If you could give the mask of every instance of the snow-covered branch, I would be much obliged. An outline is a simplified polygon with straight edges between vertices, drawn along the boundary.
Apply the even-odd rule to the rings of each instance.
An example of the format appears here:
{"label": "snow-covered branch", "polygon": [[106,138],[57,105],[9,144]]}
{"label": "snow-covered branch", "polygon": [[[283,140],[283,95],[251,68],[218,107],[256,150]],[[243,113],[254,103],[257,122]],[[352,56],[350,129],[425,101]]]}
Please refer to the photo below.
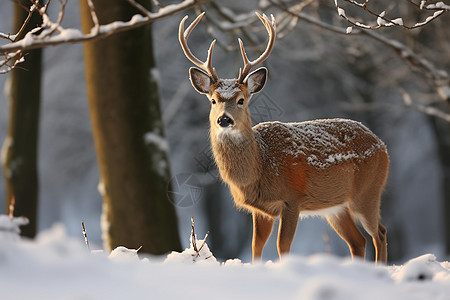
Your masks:
{"label": "snow-covered branch", "polygon": [[17,67],[18,64],[23,63],[24,59],[22,51],[18,50],[18,51],[12,53],[8,53],[4,54],[3,59],[0,60],[0,74],[4,74],[9,72],[13,69]]}
{"label": "snow-covered branch", "polygon": [[[29,14],[24,24],[17,34],[12,34],[0,33],[0,37],[9,42],[0,46],[0,55],[4,56],[0,63],[0,72],[5,73],[17,66],[17,64],[23,61],[23,53],[24,51],[63,44],[84,42],[102,38],[112,34],[129,30],[148,24],[194,6],[200,3],[209,0],[184,0],[180,3],[167,5],[163,7],[158,2],[157,8],[155,12],[149,11],[134,0],[125,0],[131,5],[137,8],[140,14],[136,14],[128,21],[116,21],[100,26],[92,0],[86,0],[90,9],[93,23],[94,24],[89,33],[83,34],[80,29],[68,28],[63,28],[61,24],[64,14],[64,10],[67,0],[59,0],[61,8],[60,12],[56,21],[52,21],[47,13],[47,8],[50,0],[44,6],[40,6],[38,0],[36,0],[28,10]],[[25,26],[32,14],[37,12],[42,16],[43,22],[41,26],[37,27],[24,35],[22,33]]]}
{"label": "snow-covered branch", "polygon": [[[428,79],[428,81],[442,100],[448,102],[450,99],[450,78],[447,72],[439,68],[429,60],[421,55],[415,52],[405,44],[397,40],[392,39],[381,33],[372,30],[368,30],[363,26],[348,27],[346,28],[325,22],[316,17],[296,9],[297,5],[288,6],[283,1],[269,0],[274,6],[282,11],[282,13],[287,13],[294,18],[304,21],[310,24],[332,32],[344,35],[363,35],[372,39],[382,44],[393,51],[403,60],[407,62],[410,67],[424,78]],[[408,102],[403,102],[405,106],[413,108],[426,114],[450,122],[450,118],[448,114],[434,107],[420,104],[416,104],[412,101]],[[440,8],[447,9],[443,5],[435,4]],[[345,16],[345,12],[341,11],[340,14]],[[405,98],[405,93],[401,93],[404,100]],[[429,5],[428,10],[433,9]]]}
{"label": "snow-covered branch", "polygon": [[387,9],[379,13],[368,7],[369,1],[367,0],[361,3],[355,0],[342,0],[352,6],[353,6],[363,10],[376,19],[370,23],[366,23],[358,21],[354,18],[348,16],[343,6],[340,6],[338,0],[334,0],[335,7],[339,16],[355,27],[358,27],[364,29],[378,29],[382,27],[389,27],[398,26],[407,29],[413,29],[424,26],[428,24],[446,12],[450,11],[450,6],[443,3],[444,2],[439,2],[431,4],[425,4],[429,1],[421,1],[420,5],[410,0],[408,2],[415,6],[418,11],[435,11],[432,15],[427,16],[423,21],[419,21],[412,25],[406,25],[402,17],[392,18],[388,18],[386,12]]}

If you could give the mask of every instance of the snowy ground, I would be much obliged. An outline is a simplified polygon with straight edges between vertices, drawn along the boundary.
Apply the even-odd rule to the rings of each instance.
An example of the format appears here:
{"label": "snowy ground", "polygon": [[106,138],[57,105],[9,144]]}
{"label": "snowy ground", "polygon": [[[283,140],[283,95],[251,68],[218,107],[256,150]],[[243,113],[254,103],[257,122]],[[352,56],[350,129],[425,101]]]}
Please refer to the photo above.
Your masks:
{"label": "snowy ground", "polygon": [[[135,251],[120,247],[109,254],[88,251],[82,240],[68,237],[62,224],[40,234],[35,241],[21,240],[17,235],[17,225],[23,223],[21,219],[10,220],[7,216],[0,216],[0,279],[1,299],[206,299],[275,299],[357,299],[450,299],[450,262],[437,262],[435,255],[427,254],[413,259],[400,266],[375,266],[371,263],[338,258],[326,255],[316,255],[308,257],[296,256],[288,257],[281,262],[268,262],[257,264],[246,264],[237,259],[219,263],[209,250],[206,243],[197,254],[192,247],[180,253],[173,253],[165,257],[139,257]],[[198,240],[197,248],[201,247],[202,241]]]}

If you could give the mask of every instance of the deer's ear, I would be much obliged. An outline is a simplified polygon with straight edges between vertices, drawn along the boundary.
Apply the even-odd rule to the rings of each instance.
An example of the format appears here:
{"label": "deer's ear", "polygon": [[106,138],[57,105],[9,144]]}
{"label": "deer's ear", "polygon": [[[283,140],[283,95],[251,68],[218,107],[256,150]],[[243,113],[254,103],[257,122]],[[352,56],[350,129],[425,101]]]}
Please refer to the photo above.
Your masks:
{"label": "deer's ear", "polygon": [[210,92],[211,80],[210,76],[199,69],[194,67],[189,68],[190,79],[191,83],[196,90],[200,93],[204,94],[208,94]]}
{"label": "deer's ear", "polygon": [[248,91],[251,95],[252,94],[259,92],[265,85],[267,78],[268,70],[264,67],[258,69],[247,75],[243,82],[247,85]]}

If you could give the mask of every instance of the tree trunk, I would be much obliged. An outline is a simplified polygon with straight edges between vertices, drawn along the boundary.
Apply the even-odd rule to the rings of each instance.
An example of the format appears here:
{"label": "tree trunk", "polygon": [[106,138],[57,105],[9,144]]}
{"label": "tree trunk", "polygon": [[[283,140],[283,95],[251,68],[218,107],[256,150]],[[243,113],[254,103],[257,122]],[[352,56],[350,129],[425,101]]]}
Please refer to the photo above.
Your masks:
{"label": "tree trunk", "polygon": [[[181,250],[175,210],[167,195],[170,173],[167,149],[163,131],[159,101],[158,81],[153,54],[151,27],[149,25],[130,31],[116,34],[101,40],[85,43],[84,48],[88,102],[101,179],[99,189],[103,196],[102,230],[105,249],[109,250],[121,245],[133,248],[142,247],[143,253],[162,254],[172,250]],[[118,20],[125,21],[138,12],[127,1],[94,0],[94,4],[101,25]],[[93,25],[86,1],[82,0],[82,25],[84,32],[89,32]],[[146,7],[150,8],[150,1],[137,1]]]}
{"label": "tree trunk", "polygon": [[[10,102],[8,132],[2,148],[2,161],[4,177],[6,182],[6,209],[8,213],[11,200],[15,199],[14,215],[27,217],[30,221],[29,225],[22,228],[22,235],[34,238],[37,228],[38,177],[37,172],[37,147],[39,123],[41,84],[41,49],[25,52],[25,62],[21,63],[18,68],[11,71],[7,89]],[[17,33],[29,13],[17,3],[14,7],[14,20],[13,29]],[[36,11],[23,32],[28,32],[43,21]],[[25,7],[30,5],[29,0],[20,0]]]}
{"label": "tree trunk", "polygon": [[[448,257],[450,254],[450,187],[450,124],[441,120],[431,117],[431,123],[433,127],[435,134],[439,152],[443,175],[442,182],[444,201],[443,206],[443,213],[445,241],[444,243],[445,249],[445,253]],[[450,110],[449,105],[447,107],[447,114]]]}

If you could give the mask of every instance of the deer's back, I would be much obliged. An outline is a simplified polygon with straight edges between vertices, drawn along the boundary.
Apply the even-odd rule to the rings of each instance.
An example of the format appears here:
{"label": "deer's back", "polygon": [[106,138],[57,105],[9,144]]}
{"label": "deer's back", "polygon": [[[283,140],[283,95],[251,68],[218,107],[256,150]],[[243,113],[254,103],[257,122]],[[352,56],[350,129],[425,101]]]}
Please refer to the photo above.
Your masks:
{"label": "deer's back", "polygon": [[295,123],[268,122],[259,124],[253,127],[256,139],[260,147],[264,173],[271,174],[270,176],[262,176],[262,182],[271,177],[271,182],[262,186],[277,186],[276,191],[268,190],[269,197],[275,199],[302,198],[302,210],[315,210],[330,207],[346,201],[360,191],[370,186],[374,181],[369,178],[379,177],[377,181],[383,183],[387,175],[388,157],[385,144],[367,128],[359,122],[343,119],[326,119]]}
{"label": "deer's back", "polygon": [[324,169],[344,163],[353,162],[357,163],[365,160],[380,151],[386,152],[385,144],[374,134],[366,127],[360,123],[352,120],[342,119],[325,119],[295,123],[267,122],[261,123],[253,127],[258,142],[259,142],[263,158],[267,160],[270,166],[275,168],[280,165],[280,161],[289,161],[293,164],[305,163],[314,168],[320,169]]}

